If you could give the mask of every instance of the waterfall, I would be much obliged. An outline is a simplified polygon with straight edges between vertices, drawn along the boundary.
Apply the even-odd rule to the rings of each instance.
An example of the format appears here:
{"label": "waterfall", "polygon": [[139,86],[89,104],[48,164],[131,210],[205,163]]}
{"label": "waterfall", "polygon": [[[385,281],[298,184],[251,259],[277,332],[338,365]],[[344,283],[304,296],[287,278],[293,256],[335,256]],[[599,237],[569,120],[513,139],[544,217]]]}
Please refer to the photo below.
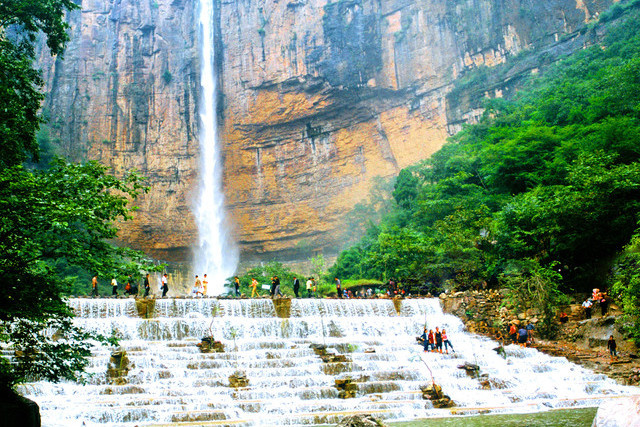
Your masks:
{"label": "waterfall", "polygon": [[214,61],[214,17],[213,0],[200,0],[199,7],[200,50],[201,56],[200,141],[201,160],[200,165],[200,193],[196,208],[196,218],[199,236],[199,243],[196,249],[194,271],[200,276],[208,273],[208,295],[220,295],[223,291],[225,280],[234,274],[238,258],[236,246],[231,242],[225,218],[224,196],[222,189],[222,164],[217,133],[216,100],[216,81]]}
{"label": "waterfall", "polygon": [[[371,413],[387,421],[406,421],[434,417],[488,413],[526,413],[561,408],[593,407],[605,400],[638,393],[638,388],[621,386],[603,375],[596,374],[562,358],[549,356],[530,348],[507,345],[505,360],[493,350],[497,342],[467,333],[460,319],[443,313],[438,299],[405,299],[398,313],[392,301],[375,299],[356,300],[292,299],[289,318],[278,318],[271,299],[156,299],[153,319],[138,318],[134,299],[73,299],[68,302],[76,314],[76,324],[88,330],[105,334],[117,333],[131,363],[129,372],[117,381],[107,378],[110,349],[96,348],[92,357],[87,384],[37,382],[21,386],[19,392],[40,404],[43,426],[145,426],[183,423],[191,425],[294,426],[337,423],[343,416],[355,413]],[[429,328],[445,328],[456,352],[448,354],[426,353],[414,341],[426,322]],[[436,381],[457,405],[451,409],[436,409],[429,400],[423,400],[420,388],[432,381],[425,364],[430,367]],[[355,398],[340,399],[334,380],[350,377],[358,386]],[[346,362],[324,363],[310,344],[324,344],[333,352],[348,357]],[[202,337],[211,335],[225,346],[225,353],[201,353],[197,346]],[[243,371],[249,381],[248,386],[236,389],[229,386],[229,376],[238,370]],[[458,366],[466,362],[477,364],[486,383],[466,375]]]}

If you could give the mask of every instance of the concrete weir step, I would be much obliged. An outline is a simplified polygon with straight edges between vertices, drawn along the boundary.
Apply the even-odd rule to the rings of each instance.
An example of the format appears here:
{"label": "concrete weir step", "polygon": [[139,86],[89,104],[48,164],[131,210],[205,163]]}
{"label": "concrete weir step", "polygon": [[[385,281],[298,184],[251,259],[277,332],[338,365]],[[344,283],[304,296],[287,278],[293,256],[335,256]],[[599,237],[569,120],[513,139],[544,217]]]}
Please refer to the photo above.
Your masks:
{"label": "concrete weir step", "polygon": [[[370,414],[375,415],[379,414],[381,415],[391,413],[393,410],[385,409],[379,410],[343,411],[319,412],[291,414],[284,416],[269,416],[267,422],[273,426],[291,424],[287,421],[303,418],[312,418],[322,423],[334,423],[344,417],[355,415],[361,415]],[[246,419],[232,419],[209,421],[189,421],[153,424],[146,425],[146,427],[164,427],[187,426],[204,426],[247,425],[253,425],[257,420],[248,418]]]}

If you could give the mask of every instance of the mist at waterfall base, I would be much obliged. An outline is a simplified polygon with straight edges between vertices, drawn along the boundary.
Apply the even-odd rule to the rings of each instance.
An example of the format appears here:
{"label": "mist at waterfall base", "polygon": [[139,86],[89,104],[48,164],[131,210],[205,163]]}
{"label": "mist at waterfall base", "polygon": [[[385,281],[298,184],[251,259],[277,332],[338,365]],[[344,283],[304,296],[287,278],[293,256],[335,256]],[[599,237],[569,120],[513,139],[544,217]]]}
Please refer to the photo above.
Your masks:
{"label": "mist at waterfall base", "polygon": [[199,21],[201,56],[201,73],[200,132],[199,136],[201,153],[199,197],[195,209],[195,213],[199,237],[198,245],[195,251],[194,274],[200,275],[208,274],[207,294],[212,295],[219,295],[223,293],[225,280],[235,273],[238,260],[238,251],[228,232],[230,228],[226,222],[226,218],[222,185],[222,164],[217,133],[216,102],[216,79],[214,69],[214,55],[213,0],[201,0],[199,4]]}
{"label": "mist at waterfall base", "polygon": [[[69,303],[76,314],[75,324],[91,331],[108,335],[116,331],[131,363],[129,372],[117,382],[107,376],[110,348],[96,348],[89,367],[90,375],[86,384],[37,382],[24,385],[19,391],[40,405],[44,426],[154,426],[171,424],[265,426],[331,424],[352,413],[370,413],[388,422],[487,413],[531,413],[563,408],[595,407],[605,400],[639,393],[638,388],[621,386],[605,376],[591,372],[562,358],[549,356],[530,348],[507,345],[505,360],[493,350],[499,344],[492,340],[466,333],[460,319],[443,313],[438,299],[404,299],[397,314],[393,301],[385,299],[344,300],[322,299],[292,299],[290,318],[278,318],[271,299],[237,299],[188,298],[156,300],[152,319],[138,318],[134,299],[72,299]],[[433,329],[437,326],[446,329],[457,353],[424,353],[414,340],[426,324]],[[434,380],[457,405],[452,409],[438,409],[422,398],[421,387],[432,383],[428,365]],[[347,362],[325,363],[315,353],[310,344],[325,344],[331,352],[346,355]],[[334,380],[348,377],[357,384],[356,397],[341,400]],[[224,344],[225,353],[201,353],[196,345],[209,334]],[[466,362],[477,364],[488,383],[484,385],[456,367]],[[237,389],[230,386],[229,376],[241,370],[249,382],[247,387]]]}

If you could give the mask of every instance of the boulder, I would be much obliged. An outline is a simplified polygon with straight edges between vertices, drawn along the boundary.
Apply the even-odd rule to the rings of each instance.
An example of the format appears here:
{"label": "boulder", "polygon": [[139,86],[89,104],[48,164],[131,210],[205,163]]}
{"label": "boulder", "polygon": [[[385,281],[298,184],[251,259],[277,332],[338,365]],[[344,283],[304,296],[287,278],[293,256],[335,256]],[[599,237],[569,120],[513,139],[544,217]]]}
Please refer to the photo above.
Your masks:
{"label": "boulder", "polygon": [[2,414],[0,425],[4,427],[41,427],[41,422],[39,407],[37,403],[21,396],[11,389],[5,389],[0,392],[0,414]]}

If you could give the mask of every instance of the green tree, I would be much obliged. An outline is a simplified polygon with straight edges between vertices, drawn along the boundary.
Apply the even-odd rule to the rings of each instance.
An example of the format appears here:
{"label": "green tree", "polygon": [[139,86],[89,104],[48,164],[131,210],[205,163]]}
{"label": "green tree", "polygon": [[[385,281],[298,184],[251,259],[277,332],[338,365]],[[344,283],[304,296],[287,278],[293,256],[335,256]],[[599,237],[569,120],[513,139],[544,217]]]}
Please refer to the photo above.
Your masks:
{"label": "green tree", "polygon": [[43,32],[52,55],[62,55],[68,36],[66,31],[69,25],[64,21],[65,10],[76,10],[79,6],[70,0],[9,0],[0,2],[0,96],[3,104],[0,113],[0,167],[18,164],[29,158],[37,160],[39,149],[35,136],[41,121],[37,114],[44,96],[40,91],[43,82],[39,71],[33,67],[35,55],[34,43],[39,32]]}
{"label": "green tree", "polygon": [[64,13],[79,7],[70,0],[0,0],[0,93],[3,103],[0,113],[0,260],[0,275],[3,281],[3,297],[0,301],[0,348],[11,351],[0,355],[0,393],[19,382],[40,379],[55,381],[62,379],[78,379],[87,363],[92,344],[98,342],[115,342],[108,337],[92,336],[73,326],[71,312],[61,296],[72,283],[61,269],[62,265],[106,277],[116,273],[142,269],[151,270],[156,268],[145,262],[141,253],[109,244],[117,235],[117,223],[131,218],[128,202],[145,190],[140,177],[134,173],[120,180],[106,174],[106,168],[94,162],[83,165],[70,164],[56,159],[48,169],[30,170],[21,165],[26,159],[37,160],[39,147],[35,136],[41,121],[37,114],[42,99],[40,74],[34,67],[34,45],[39,32],[43,33],[52,54],[60,56],[68,39]]}
{"label": "green tree", "polygon": [[[0,301],[0,344],[16,349],[22,357],[0,364],[0,380],[3,385],[39,378],[76,378],[89,347],[83,340],[87,338],[80,330],[73,328],[69,320],[72,315],[61,296],[71,282],[54,267],[54,260],[65,259],[66,263],[107,279],[114,274],[124,274],[132,269],[157,269],[146,262],[140,252],[114,246],[107,242],[117,236],[116,222],[131,219],[127,202],[145,190],[138,175],[132,174],[122,181],[106,174],[106,168],[94,162],[83,165],[69,164],[57,159],[49,170],[32,172],[19,165],[0,170],[0,209],[4,214],[0,222],[0,275],[5,283],[3,297]],[[56,343],[46,331],[55,328],[57,337],[65,337],[66,347]],[[47,363],[46,358],[52,358],[55,363]]]}

